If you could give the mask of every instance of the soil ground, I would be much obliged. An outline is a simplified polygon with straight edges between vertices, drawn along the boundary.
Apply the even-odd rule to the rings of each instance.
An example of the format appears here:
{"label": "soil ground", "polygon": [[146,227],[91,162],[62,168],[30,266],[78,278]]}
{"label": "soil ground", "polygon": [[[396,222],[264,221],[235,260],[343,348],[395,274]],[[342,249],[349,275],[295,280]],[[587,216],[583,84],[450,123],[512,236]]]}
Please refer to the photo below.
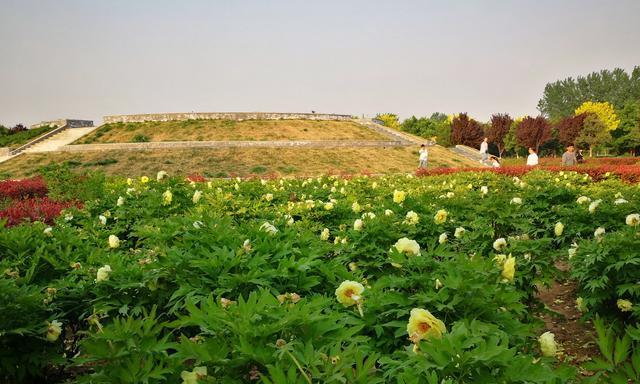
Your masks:
{"label": "soil ground", "polygon": [[[545,329],[555,334],[555,340],[563,347],[563,360],[577,367],[583,376],[591,376],[593,373],[583,370],[581,364],[600,354],[595,341],[595,331],[591,322],[581,320],[581,314],[577,309],[575,304],[577,287],[575,282],[570,280],[555,281],[550,288],[540,290],[537,297],[553,313],[543,312],[538,314],[545,324]],[[561,263],[557,263],[556,267],[562,271],[568,270],[568,265]]]}

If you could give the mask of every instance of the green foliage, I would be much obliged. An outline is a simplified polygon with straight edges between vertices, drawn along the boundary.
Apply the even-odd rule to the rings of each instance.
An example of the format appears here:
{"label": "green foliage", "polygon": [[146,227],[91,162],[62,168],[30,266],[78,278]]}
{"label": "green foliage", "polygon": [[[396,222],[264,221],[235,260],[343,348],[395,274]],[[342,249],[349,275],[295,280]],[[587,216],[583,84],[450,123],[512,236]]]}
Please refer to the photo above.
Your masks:
{"label": "green foliage", "polygon": [[435,139],[439,145],[446,146],[451,146],[451,125],[448,121],[446,115],[441,113],[434,113],[430,118],[424,117],[417,118],[414,116],[404,120],[400,125],[400,129],[409,133],[429,139]]}
{"label": "green foliage", "polygon": [[546,84],[543,96],[538,103],[538,109],[545,115],[553,121],[557,121],[564,117],[571,116],[578,107],[586,101],[607,102],[612,104],[618,110],[622,109],[628,99],[640,100],[640,66],[635,66],[631,73],[627,73],[623,69],[617,68],[612,71],[606,70],[591,73],[585,77],[580,76],[575,79],[570,77],[566,79]]}
{"label": "green foliage", "polygon": [[608,145],[611,141],[611,136],[605,124],[595,114],[588,114],[584,120],[583,127],[575,141],[578,146],[584,146],[589,148],[591,157],[594,148]]}
{"label": "green foliage", "polygon": [[[40,169],[40,174],[45,178],[49,191],[49,196],[61,200],[77,200],[84,201],[94,199],[103,195],[104,191],[104,184],[105,176],[101,173],[92,172],[84,173],[78,173],[71,170],[70,164],[53,164]],[[110,159],[104,159],[103,164],[94,163],[97,165],[103,165],[115,163]]]}
{"label": "green foliage", "polygon": [[0,147],[17,147],[26,143],[56,128],[52,126],[44,126],[42,127],[25,130],[14,133],[4,127],[6,130],[0,130]]}
{"label": "green foliage", "polygon": [[138,143],[150,142],[150,138],[147,136],[143,134],[138,134],[134,136],[133,141],[133,142]]}
{"label": "green foliage", "polygon": [[619,127],[611,133],[614,138],[614,144],[617,150],[621,153],[627,151],[631,151],[634,155],[638,152],[636,150],[640,145],[640,100],[630,101],[625,103],[623,108],[619,111],[620,123]]}
{"label": "green foliage", "polygon": [[[640,333],[638,328],[628,327],[622,331],[616,329],[613,325],[607,326],[603,320],[596,316],[594,323],[597,334],[597,343],[602,357],[594,357],[593,361],[586,364],[585,368],[596,372],[595,375],[584,381],[588,384],[591,383],[603,383],[624,384],[640,381]],[[621,333],[622,337],[617,336]]]}

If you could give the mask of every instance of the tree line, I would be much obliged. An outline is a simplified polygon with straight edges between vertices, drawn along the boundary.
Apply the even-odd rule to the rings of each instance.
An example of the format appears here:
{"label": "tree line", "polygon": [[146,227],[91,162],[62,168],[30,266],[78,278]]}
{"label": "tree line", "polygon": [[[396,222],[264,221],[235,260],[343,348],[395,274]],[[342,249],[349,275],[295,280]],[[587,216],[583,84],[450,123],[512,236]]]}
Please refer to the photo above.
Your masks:
{"label": "tree line", "polygon": [[535,117],[529,116],[514,118],[505,113],[493,114],[488,122],[481,122],[472,118],[466,113],[451,115],[437,112],[428,117],[411,116],[401,122],[396,114],[383,113],[376,116],[384,125],[423,137],[433,139],[442,146],[464,145],[476,147],[487,136],[496,155],[524,155],[529,147],[545,155],[561,153],[569,144],[588,150],[591,156],[595,150],[603,149],[619,154],[628,153],[634,156],[640,151],[640,67],[636,66],[630,74],[618,68],[611,71],[605,70],[575,79],[569,78],[547,84],[538,106],[541,114]]}

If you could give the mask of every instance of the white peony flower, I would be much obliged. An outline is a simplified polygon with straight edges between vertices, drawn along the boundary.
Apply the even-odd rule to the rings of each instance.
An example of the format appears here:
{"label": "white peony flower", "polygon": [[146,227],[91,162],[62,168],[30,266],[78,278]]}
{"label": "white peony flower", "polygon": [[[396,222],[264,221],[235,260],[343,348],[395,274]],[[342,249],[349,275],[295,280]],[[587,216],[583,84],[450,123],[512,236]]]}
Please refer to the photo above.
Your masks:
{"label": "white peony flower", "polygon": [[588,211],[591,213],[594,213],[601,202],[603,200],[599,199],[594,201],[589,205]]}
{"label": "white peony flower", "polygon": [[361,210],[361,206],[357,203],[359,202],[354,202],[352,205],[352,211],[355,213],[359,213]]}
{"label": "white peony flower", "polygon": [[522,203],[522,199],[519,197],[515,197],[511,199],[510,204],[521,205]]}
{"label": "white peony flower", "polygon": [[121,195],[117,200],[117,206],[123,206],[125,201],[123,197]]}
{"label": "white peony flower", "polygon": [[44,229],[43,232],[46,236],[51,237],[53,236],[52,231],[52,227],[48,227]]}
{"label": "white peony flower", "polygon": [[384,215],[387,216],[391,216],[395,213],[392,210],[388,209],[387,208],[384,212]]}
{"label": "white peony flower", "polygon": [[107,221],[107,218],[103,215],[99,215],[98,219],[101,224],[102,225],[106,225]]}
{"label": "white peony flower", "polygon": [[605,228],[601,227],[599,227],[595,230],[594,235],[594,237],[599,240],[601,240],[604,235],[606,231]]}
{"label": "white peony flower", "polygon": [[166,190],[162,195],[163,201],[162,205],[167,205],[171,204],[172,200],[172,192],[168,190]]}
{"label": "white peony flower", "polygon": [[97,282],[105,281],[109,279],[110,274],[112,271],[110,266],[108,265],[104,265],[104,266],[98,269],[96,279]]}
{"label": "white peony flower", "polygon": [[628,203],[628,201],[623,198],[619,198],[614,201],[615,206],[616,205],[618,205]]}
{"label": "white peony flower", "polygon": [[267,233],[272,234],[272,235],[277,233],[278,231],[278,229],[274,226],[271,224],[267,222],[266,222],[261,225],[260,230]]}
{"label": "white peony flower", "polygon": [[439,279],[437,278],[435,282],[435,289],[438,290],[443,287],[443,285]]}
{"label": "white peony flower", "polygon": [[376,218],[376,215],[372,212],[366,212],[362,214],[362,219],[369,219],[371,220]]}
{"label": "white peony flower", "polygon": [[505,247],[506,249],[507,244],[506,240],[503,238],[499,238],[493,242],[493,248],[497,251],[502,251]]}
{"label": "white peony flower", "polygon": [[194,221],[196,222],[192,222],[194,223],[192,224],[195,229],[199,229],[204,225],[202,221]]}
{"label": "white peony flower", "polygon": [[192,198],[192,202],[195,204],[197,204],[200,200],[202,198],[203,192],[198,190],[196,190],[193,195]]}
{"label": "white peony flower", "polygon": [[486,186],[482,186],[480,189],[481,193],[484,195],[488,194],[488,187]]}
{"label": "white peony flower", "polygon": [[334,204],[331,202],[327,202],[326,204],[325,202],[324,209],[327,210],[332,210],[334,208]]}
{"label": "white peony flower", "polygon": [[454,236],[456,238],[460,238],[464,235],[466,231],[464,227],[458,227],[455,229]]}
{"label": "white peony flower", "polygon": [[329,239],[330,233],[329,229],[328,228],[324,228],[322,231],[320,236],[321,240],[326,241]]}
{"label": "white peony flower", "polygon": [[46,337],[49,342],[55,342],[59,337],[62,331],[62,323],[56,320],[55,320],[50,323],[49,324],[47,328],[47,333]]}
{"label": "white peony flower", "polygon": [[579,198],[578,196],[577,203],[579,204],[583,204],[591,201],[591,199],[589,197],[585,196],[580,196]]}
{"label": "white peony flower", "polygon": [[362,219],[356,219],[353,224],[354,230],[359,231],[361,231],[363,227],[364,223],[363,223]]}
{"label": "white peony flower", "polygon": [[159,171],[157,174],[157,178],[156,176],[157,181],[161,181],[162,180],[168,176],[167,172],[163,171]]}
{"label": "white peony flower", "polygon": [[448,237],[446,233],[443,233],[439,235],[439,239],[438,240],[439,244],[443,244],[447,242],[448,241]]}
{"label": "white peony flower", "polygon": [[638,226],[639,223],[640,225],[640,214],[636,214],[630,214],[627,216],[625,221],[628,226],[632,226],[633,227]]}

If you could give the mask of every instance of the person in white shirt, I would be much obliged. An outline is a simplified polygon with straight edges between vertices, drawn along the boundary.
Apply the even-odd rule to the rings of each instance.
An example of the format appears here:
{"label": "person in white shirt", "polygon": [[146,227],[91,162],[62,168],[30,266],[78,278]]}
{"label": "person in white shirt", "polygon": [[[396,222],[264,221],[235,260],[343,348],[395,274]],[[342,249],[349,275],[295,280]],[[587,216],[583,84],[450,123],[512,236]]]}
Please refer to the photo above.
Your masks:
{"label": "person in white shirt", "polygon": [[428,156],[428,151],[425,145],[423,143],[419,151],[419,168],[427,168]]}
{"label": "person in white shirt", "polygon": [[498,158],[494,156],[491,156],[490,158],[490,162],[492,167],[497,168],[501,167],[501,166],[500,162]]}
{"label": "person in white shirt", "polygon": [[539,161],[538,155],[536,153],[534,149],[530,147],[528,150],[529,152],[526,163],[527,166],[534,166],[538,165]]}
{"label": "person in white shirt", "polygon": [[480,162],[484,164],[487,161],[488,157],[488,139],[486,136],[480,146],[480,153],[482,157]]}

